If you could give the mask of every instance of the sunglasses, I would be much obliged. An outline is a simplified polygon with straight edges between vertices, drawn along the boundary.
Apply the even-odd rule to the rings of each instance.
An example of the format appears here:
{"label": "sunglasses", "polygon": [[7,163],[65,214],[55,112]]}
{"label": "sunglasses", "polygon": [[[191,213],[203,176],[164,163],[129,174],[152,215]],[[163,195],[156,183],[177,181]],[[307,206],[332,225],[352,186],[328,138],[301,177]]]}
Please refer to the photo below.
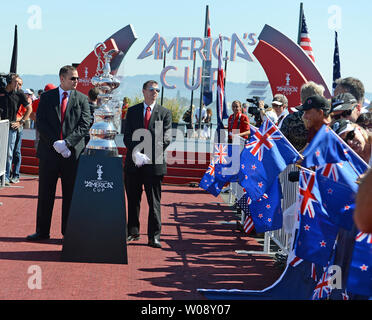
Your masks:
{"label": "sunglasses", "polygon": [[353,140],[355,137],[355,129],[352,131],[348,132],[345,138],[344,139],[345,143],[346,142],[350,140]]}
{"label": "sunglasses", "polygon": [[71,77],[70,80],[75,81],[79,80],[79,77]]}
{"label": "sunglasses", "polygon": [[333,117],[335,120],[339,120],[339,119],[347,117],[351,115],[355,107],[355,105],[352,109],[343,111],[342,113],[335,115],[333,115]]}
{"label": "sunglasses", "polygon": [[154,88],[152,87],[147,89],[152,92],[155,91],[158,93],[160,92],[160,89],[158,88]]}

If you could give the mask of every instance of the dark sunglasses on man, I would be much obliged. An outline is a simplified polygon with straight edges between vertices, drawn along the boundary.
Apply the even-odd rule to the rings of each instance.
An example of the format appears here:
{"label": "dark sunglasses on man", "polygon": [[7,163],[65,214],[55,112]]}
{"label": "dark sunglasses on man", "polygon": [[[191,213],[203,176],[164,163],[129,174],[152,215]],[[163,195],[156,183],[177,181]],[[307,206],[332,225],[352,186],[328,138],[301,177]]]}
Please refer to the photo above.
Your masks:
{"label": "dark sunglasses on man", "polygon": [[158,93],[160,92],[160,89],[158,88],[151,87],[147,89],[152,92],[155,91]]}
{"label": "dark sunglasses on man", "polygon": [[339,114],[335,115],[333,115],[333,118],[336,120],[338,120],[342,118],[346,118],[346,117],[350,116],[354,108],[350,110],[346,110]]}
{"label": "dark sunglasses on man", "polygon": [[71,81],[75,81],[79,80],[79,77],[71,77],[70,79]]}

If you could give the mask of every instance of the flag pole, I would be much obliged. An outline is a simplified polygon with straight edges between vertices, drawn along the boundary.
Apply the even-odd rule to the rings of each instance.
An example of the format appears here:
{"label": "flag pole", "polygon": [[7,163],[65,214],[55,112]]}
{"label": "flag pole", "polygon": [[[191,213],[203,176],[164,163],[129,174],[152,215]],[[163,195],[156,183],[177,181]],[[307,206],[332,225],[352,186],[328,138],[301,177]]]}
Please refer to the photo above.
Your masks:
{"label": "flag pole", "polygon": [[303,4],[301,1],[300,6],[299,20],[298,35],[297,44],[300,45],[301,41],[301,32],[302,28],[303,12]]}
{"label": "flag pole", "polygon": [[17,73],[17,65],[18,47],[18,40],[17,29],[17,25],[15,25],[14,41],[13,48],[11,63],[10,68],[10,73]]}
{"label": "flag pole", "polygon": [[[200,138],[201,130],[201,118],[203,102],[203,96],[204,78],[204,74],[202,74],[200,88],[200,101],[199,108],[198,127],[198,138]],[[208,21],[209,10],[209,6],[207,4],[206,6],[205,25],[204,33],[204,37],[205,39],[208,35],[207,31],[208,29],[207,25]],[[204,73],[204,67],[205,63],[203,59],[202,62],[202,69]]]}
{"label": "flag pole", "polygon": [[[164,90],[164,86],[162,86],[161,91],[161,103],[159,104],[163,105],[163,100]],[[163,66],[163,70],[164,70],[166,63],[166,51],[164,51]]]}
{"label": "flag pole", "polygon": [[226,88],[226,79],[227,69],[228,51],[226,51],[225,55],[225,59],[224,74],[224,88]]}
{"label": "flag pole", "polygon": [[[189,106],[190,114],[190,126],[192,126],[193,120],[192,113],[193,100],[194,90],[191,91],[190,108]],[[196,51],[194,51],[193,54],[193,65],[192,82],[192,86],[194,86],[195,74],[196,55]]]}

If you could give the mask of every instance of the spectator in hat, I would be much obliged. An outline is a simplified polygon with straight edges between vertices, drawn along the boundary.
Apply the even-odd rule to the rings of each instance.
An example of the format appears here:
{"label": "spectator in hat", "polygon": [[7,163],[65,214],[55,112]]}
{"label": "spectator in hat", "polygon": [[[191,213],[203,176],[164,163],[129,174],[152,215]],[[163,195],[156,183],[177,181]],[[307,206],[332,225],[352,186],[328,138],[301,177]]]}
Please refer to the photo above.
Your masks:
{"label": "spectator in hat", "polygon": [[277,116],[276,126],[280,129],[282,125],[284,118],[289,114],[288,107],[288,101],[287,97],[281,94],[276,94],[273,99],[272,103],[272,107]]}
{"label": "spectator in hat", "polygon": [[330,116],[331,106],[327,99],[319,95],[315,95],[306,99],[305,103],[297,108],[299,111],[303,111],[304,113],[302,117],[304,124],[308,131],[307,143],[309,143],[324,124],[329,125],[331,121]]}
{"label": "spectator in hat", "polygon": [[356,119],[362,114],[365,95],[365,89],[363,84],[359,79],[352,77],[349,77],[345,78],[341,78],[337,80],[336,81],[336,86],[334,92],[334,97],[335,97],[342,93],[348,93],[352,94],[357,101],[358,106],[355,106],[355,111]]}
{"label": "spectator in hat", "polygon": [[[366,163],[368,163],[371,167],[372,163],[372,136],[368,134],[366,130],[357,124],[352,122],[348,120],[346,120],[335,123],[332,127],[335,131]],[[336,128],[336,124],[340,125]]]}
{"label": "spectator in hat", "polygon": [[345,92],[347,93],[342,93],[336,96],[332,99],[332,119],[335,120],[343,119],[347,119],[355,123],[360,115],[360,114],[358,110],[358,103],[355,97],[350,93]]}
{"label": "spectator in hat", "polygon": [[[302,111],[298,111],[295,107],[294,112],[285,117],[283,121],[280,129],[284,135],[299,152],[306,146],[307,141],[308,131],[304,124],[302,117],[304,112]],[[323,96],[325,89],[322,85],[317,84],[313,81],[309,81],[302,86],[300,91],[301,103],[304,104],[307,98],[314,95],[318,95]]]}

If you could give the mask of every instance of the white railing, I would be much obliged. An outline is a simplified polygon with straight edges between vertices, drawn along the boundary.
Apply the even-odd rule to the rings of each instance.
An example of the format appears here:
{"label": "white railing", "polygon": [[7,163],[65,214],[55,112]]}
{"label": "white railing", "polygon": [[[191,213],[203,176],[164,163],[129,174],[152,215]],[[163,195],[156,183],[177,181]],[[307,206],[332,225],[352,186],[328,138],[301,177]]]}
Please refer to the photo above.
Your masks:
{"label": "white railing", "polygon": [[7,152],[8,146],[9,126],[9,120],[0,120],[0,186],[4,186],[5,184],[5,172],[6,168]]}

